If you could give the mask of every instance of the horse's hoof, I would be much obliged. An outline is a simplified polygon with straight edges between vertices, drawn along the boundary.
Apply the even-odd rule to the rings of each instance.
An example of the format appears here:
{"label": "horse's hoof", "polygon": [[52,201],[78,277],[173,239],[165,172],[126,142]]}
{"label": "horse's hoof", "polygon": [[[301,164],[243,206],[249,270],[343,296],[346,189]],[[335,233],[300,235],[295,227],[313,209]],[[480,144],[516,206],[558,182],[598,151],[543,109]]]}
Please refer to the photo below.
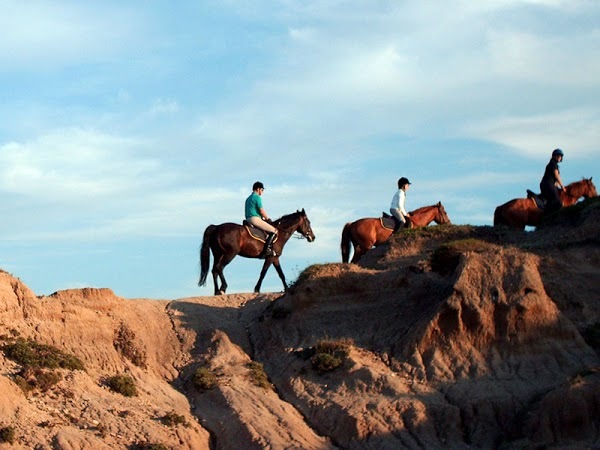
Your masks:
{"label": "horse's hoof", "polygon": [[219,291],[214,294],[217,295],[224,295],[225,293],[225,291],[223,290],[219,290]]}

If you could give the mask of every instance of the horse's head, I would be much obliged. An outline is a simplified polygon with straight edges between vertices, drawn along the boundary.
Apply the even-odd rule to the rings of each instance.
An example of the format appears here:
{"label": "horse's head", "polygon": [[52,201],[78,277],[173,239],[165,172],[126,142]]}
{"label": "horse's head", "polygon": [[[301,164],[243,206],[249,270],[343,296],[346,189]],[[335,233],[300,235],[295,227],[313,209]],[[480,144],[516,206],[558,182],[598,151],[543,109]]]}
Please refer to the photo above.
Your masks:
{"label": "horse's head", "polygon": [[579,198],[583,197],[588,198],[597,197],[598,195],[595,185],[592,181],[592,176],[588,179],[584,178],[580,181],[576,182],[570,184],[565,187],[566,194],[572,197]]}
{"label": "horse's head", "polygon": [[589,195],[587,195],[588,198],[595,197],[599,196],[598,195],[596,188],[593,182],[592,181],[592,177],[588,178],[590,179],[584,179],[588,187],[588,191]]}
{"label": "horse's head", "polygon": [[307,216],[305,211],[303,207],[302,211],[297,212],[300,216],[301,219],[296,230],[298,232],[305,238],[310,242],[312,242],[315,240],[315,236],[311,227],[310,221]]}
{"label": "horse's head", "polygon": [[300,234],[310,242],[315,241],[315,236],[313,232],[308,218],[304,209],[301,211],[286,215],[276,220],[273,224],[276,228],[286,230],[291,234],[297,232]]}
{"label": "horse's head", "polygon": [[441,203],[441,201],[435,205],[437,208],[437,212],[434,218],[434,221],[438,224],[450,224],[451,222],[448,216],[444,207]]}

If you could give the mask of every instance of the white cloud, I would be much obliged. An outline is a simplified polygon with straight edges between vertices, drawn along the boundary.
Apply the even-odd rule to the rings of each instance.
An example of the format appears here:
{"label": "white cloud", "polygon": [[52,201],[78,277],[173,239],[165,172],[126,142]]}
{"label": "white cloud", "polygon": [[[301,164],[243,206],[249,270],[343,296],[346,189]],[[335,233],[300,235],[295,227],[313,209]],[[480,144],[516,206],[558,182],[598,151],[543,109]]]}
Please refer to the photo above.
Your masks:
{"label": "white cloud", "polygon": [[178,102],[172,99],[156,99],[153,104],[149,112],[149,116],[155,116],[167,114],[172,114],[177,113],[180,109]]}
{"label": "white cloud", "polygon": [[124,49],[129,50],[134,43],[133,39],[139,30],[136,25],[140,22],[131,11],[123,7],[104,6],[101,2],[93,5],[79,2],[57,2],[41,0],[28,1],[6,0],[2,2],[2,15],[0,15],[0,28],[2,32],[0,43],[0,58],[3,62],[0,72],[26,68],[60,67],[62,65],[78,64],[84,61],[92,61],[119,53]]}
{"label": "white cloud", "polygon": [[50,200],[54,203],[64,200],[77,203],[77,199],[82,201],[97,197],[104,197],[118,194],[131,190],[137,190],[136,184],[141,176],[147,173],[157,171],[158,161],[141,157],[135,151],[140,148],[142,143],[133,139],[112,136],[90,130],[74,129],[60,129],[23,143],[12,142],[0,146],[0,185],[3,191],[26,195],[32,198]]}
{"label": "white cloud", "polygon": [[558,112],[528,116],[501,117],[496,119],[490,119],[465,127],[464,134],[499,143],[511,149],[521,155],[525,155],[532,158],[537,158],[543,155],[547,156],[552,149],[559,147],[570,153],[568,158],[579,159],[587,159],[598,154],[600,138],[600,109],[592,108],[577,108]]}

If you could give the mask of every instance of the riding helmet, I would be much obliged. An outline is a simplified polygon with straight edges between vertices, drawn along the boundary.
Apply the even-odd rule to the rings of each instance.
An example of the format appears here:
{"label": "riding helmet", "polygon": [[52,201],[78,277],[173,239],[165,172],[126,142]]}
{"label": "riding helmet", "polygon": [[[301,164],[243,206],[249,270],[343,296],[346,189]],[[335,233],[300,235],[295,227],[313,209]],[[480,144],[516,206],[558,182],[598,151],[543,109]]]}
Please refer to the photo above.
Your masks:
{"label": "riding helmet", "polygon": [[401,177],[398,181],[398,187],[400,188],[405,185],[407,184],[409,185],[411,184],[409,180],[405,177]]}
{"label": "riding helmet", "polygon": [[551,157],[560,156],[564,158],[564,152],[560,149],[558,148],[554,150]]}
{"label": "riding helmet", "polygon": [[264,186],[262,182],[261,182],[258,181],[253,184],[253,191],[255,191],[259,189],[264,189]]}

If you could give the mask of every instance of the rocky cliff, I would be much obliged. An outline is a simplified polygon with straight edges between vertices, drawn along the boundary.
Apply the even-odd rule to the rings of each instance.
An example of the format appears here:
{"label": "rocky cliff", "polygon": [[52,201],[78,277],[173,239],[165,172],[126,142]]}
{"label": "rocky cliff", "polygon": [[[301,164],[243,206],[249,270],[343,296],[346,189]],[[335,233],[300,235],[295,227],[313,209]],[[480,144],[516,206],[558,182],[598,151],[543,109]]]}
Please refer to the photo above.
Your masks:
{"label": "rocky cliff", "polygon": [[[451,448],[598,447],[600,440],[600,202],[590,202],[533,233],[473,226],[437,226],[403,233],[366,255],[359,264],[330,264],[307,267],[287,294],[239,294],[171,300],[121,299],[108,289],[63,290],[47,297],[38,297],[14,275],[0,272],[0,393],[0,439],[7,438],[0,448],[74,449],[157,448],[188,449],[290,448],[319,449]],[[81,368],[63,367],[32,369],[14,350],[16,344],[60,352],[78,358]],[[134,382],[136,392],[129,397],[109,383],[116,375]],[[54,382],[43,382],[51,371]]]}

